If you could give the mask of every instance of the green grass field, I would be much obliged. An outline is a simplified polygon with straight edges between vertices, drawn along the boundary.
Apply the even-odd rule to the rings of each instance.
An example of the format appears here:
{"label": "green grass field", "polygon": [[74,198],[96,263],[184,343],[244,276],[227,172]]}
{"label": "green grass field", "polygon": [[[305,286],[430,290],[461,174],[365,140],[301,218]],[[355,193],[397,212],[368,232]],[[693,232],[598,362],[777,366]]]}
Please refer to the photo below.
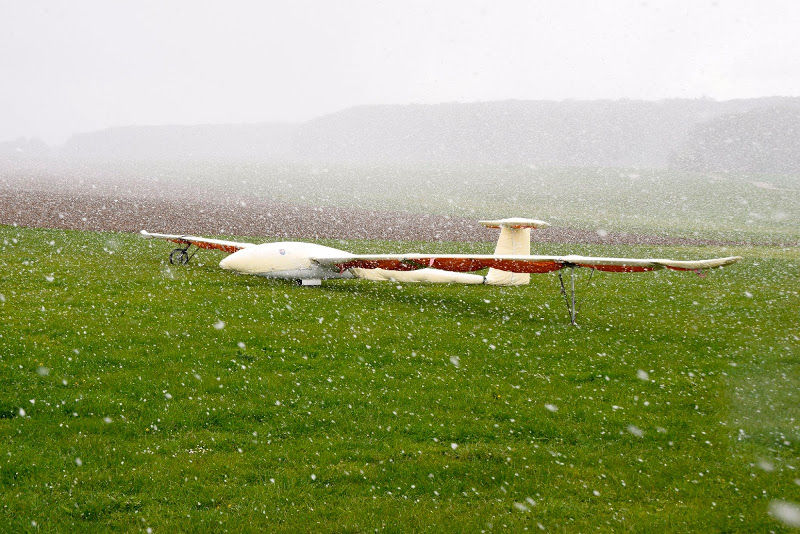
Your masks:
{"label": "green grass field", "polygon": [[[800,255],[796,248],[683,248],[540,246],[537,251],[690,257],[739,254],[744,261],[702,278],[688,273],[580,274],[580,329],[569,327],[556,275],[536,275],[530,287],[508,288],[332,281],[314,289],[219,271],[220,253],[202,251],[187,268],[165,264],[170,245],[123,234],[5,228],[0,229],[0,519],[4,530],[175,530],[458,531],[543,529],[549,531],[770,531],[785,527],[768,513],[776,501],[800,502]],[[492,244],[330,243],[354,251],[491,251]]]}

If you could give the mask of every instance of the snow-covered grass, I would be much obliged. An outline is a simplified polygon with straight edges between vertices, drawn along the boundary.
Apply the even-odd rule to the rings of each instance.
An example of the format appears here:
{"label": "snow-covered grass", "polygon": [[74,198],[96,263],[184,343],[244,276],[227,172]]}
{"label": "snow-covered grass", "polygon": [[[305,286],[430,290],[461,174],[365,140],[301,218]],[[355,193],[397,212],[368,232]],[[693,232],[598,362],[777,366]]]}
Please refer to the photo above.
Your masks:
{"label": "snow-covered grass", "polygon": [[[234,275],[217,269],[219,253],[201,252],[187,268],[165,264],[170,245],[129,235],[0,227],[0,516],[6,529],[247,530],[522,530],[764,530],[781,528],[781,511],[800,502],[800,330],[798,326],[800,253],[796,249],[726,248],[569,247],[570,252],[684,257],[740,254],[744,261],[701,278],[689,273],[661,272],[627,275],[581,273],[579,329],[569,326],[555,275],[536,275],[530,287],[508,288],[331,281],[318,288],[301,288],[280,282]],[[490,252],[491,244],[333,243],[353,251],[418,249]],[[537,247],[537,251],[564,252],[557,244]]]}

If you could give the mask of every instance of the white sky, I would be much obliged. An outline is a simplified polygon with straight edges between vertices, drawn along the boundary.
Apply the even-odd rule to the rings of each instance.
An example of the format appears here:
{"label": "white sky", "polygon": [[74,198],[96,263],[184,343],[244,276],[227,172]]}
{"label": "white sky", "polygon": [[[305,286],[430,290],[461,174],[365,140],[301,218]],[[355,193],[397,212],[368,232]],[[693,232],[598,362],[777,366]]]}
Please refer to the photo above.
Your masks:
{"label": "white sky", "polygon": [[359,104],[462,102],[503,99],[555,99],[707,97],[722,99],[774,95],[800,96],[800,1],[724,1],[463,1],[232,1],[204,2],[196,0],[68,1],[0,0],[0,140],[37,135],[49,142],[61,142],[72,133],[119,125],[235,122],[298,121]]}

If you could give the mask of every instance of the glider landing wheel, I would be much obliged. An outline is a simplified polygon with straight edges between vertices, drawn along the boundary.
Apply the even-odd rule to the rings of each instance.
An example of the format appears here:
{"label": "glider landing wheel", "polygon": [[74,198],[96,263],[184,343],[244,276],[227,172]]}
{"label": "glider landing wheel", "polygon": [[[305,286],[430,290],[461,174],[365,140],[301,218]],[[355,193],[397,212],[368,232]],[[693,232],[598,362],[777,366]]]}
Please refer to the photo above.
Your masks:
{"label": "glider landing wheel", "polygon": [[189,256],[186,249],[176,248],[171,252],[169,256],[169,260],[170,264],[175,265],[186,265],[189,261]]}

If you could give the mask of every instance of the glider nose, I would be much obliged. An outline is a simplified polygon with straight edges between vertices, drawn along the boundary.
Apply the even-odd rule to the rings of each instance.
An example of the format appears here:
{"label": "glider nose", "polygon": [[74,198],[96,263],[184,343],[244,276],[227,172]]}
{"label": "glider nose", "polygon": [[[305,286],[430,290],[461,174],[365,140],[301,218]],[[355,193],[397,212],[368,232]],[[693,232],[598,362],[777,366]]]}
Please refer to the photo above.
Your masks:
{"label": "glider nose", "polygon": [[259,249],[256,247],[249,247],[237,251],[222,259],[219,264],[220,268],[236,272],[254,274],[262,271],[263,266],[258,253]]}
{"label": "glider nose", "polygon": [[237,262],[235,257],[234,259],[235,253],[222,259],[219,264],[220,268],[227,270],[236,270],[236,266]]}

